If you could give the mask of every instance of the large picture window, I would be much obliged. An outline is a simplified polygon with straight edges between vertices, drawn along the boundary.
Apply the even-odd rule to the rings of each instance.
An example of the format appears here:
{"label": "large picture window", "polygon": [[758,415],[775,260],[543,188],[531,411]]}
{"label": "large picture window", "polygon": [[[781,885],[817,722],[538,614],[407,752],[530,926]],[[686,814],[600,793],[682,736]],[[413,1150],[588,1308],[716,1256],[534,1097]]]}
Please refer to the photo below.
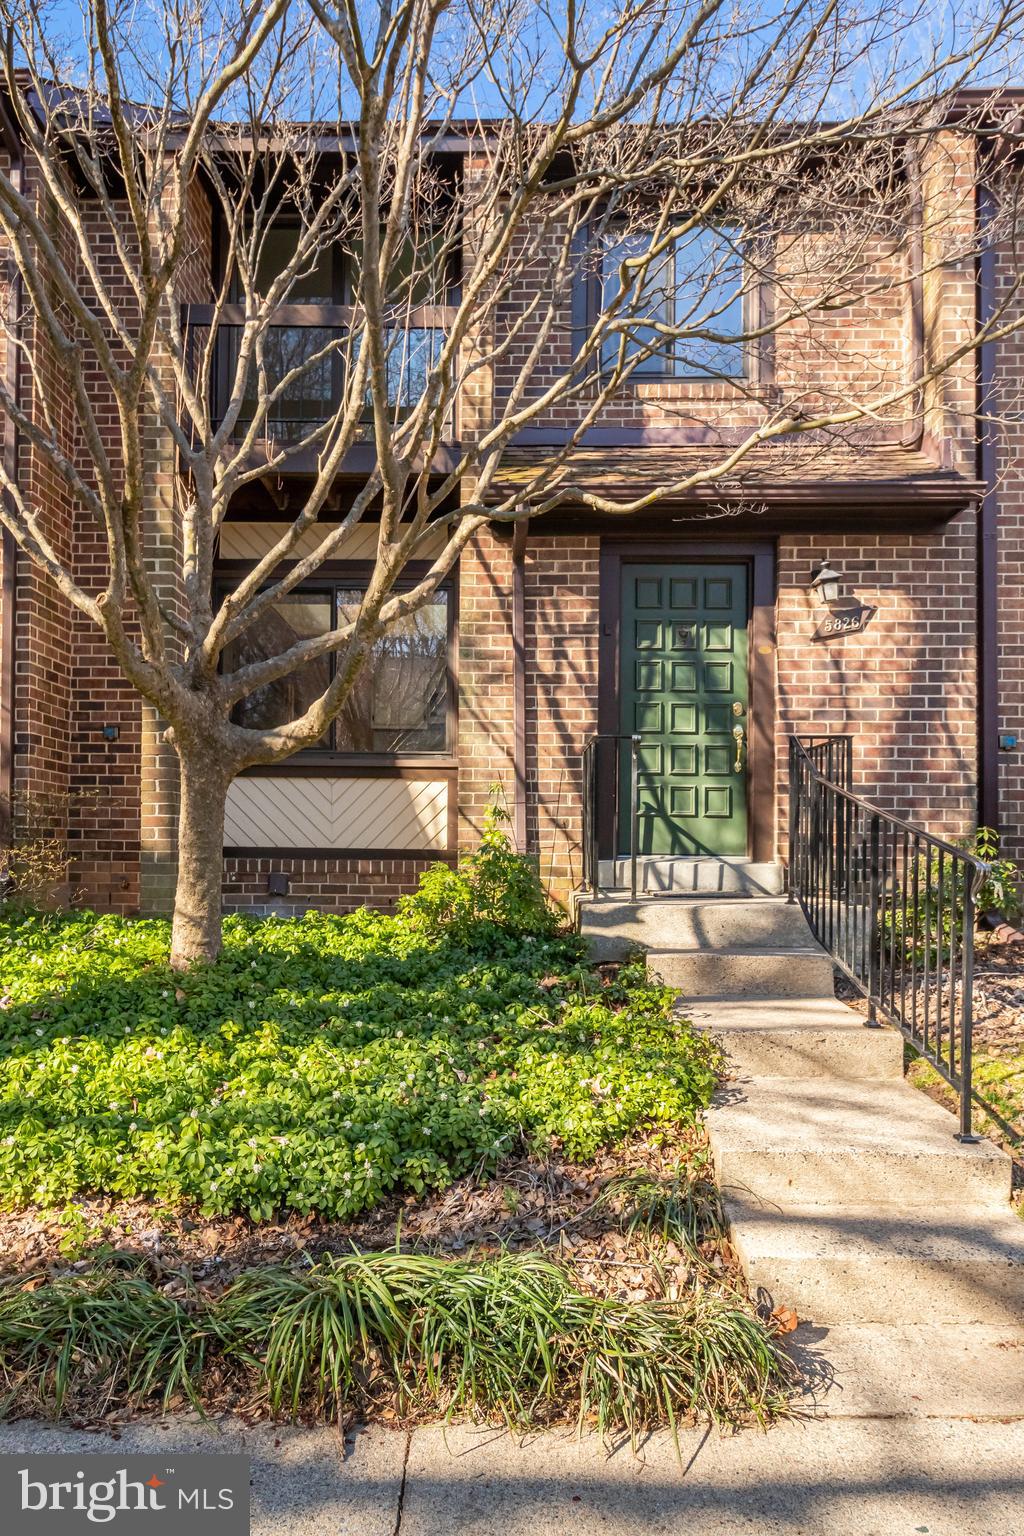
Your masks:
{"label": "large picture window", "polygon": [[[743,338],[745,326],[744,266],[740,233],[736,228],[703,226],[693,229],[636,274],[618,312],[622,324],[604,342],[601,364],[610,369],[622,356],[640,377],[712,378],[742,377],[746,371]],[[642,257],[650,247],[650,236],[641,229],[608,233],[601,251],[600,306],[605,310],[618,294],[625,260]]]}
{"label": "large picture window", "polygon": [[[375,643],[341,711],[316,751],[342,755],[396,755],[447,754],[454,745],[449,741],[450,595],[444,588],[413,613],[393,623]],[[276,656],[300,639],[323,633],[355,617],[364,593],[355,583],[341,579],[325,587],[290,594],[271,608],[224,652],[225,672]],[[287,677],[249,695],[237,705],[233,718],[241,725],[259,730],[281,725],[303,713],[329,686],[336,662],[329,655],[307,664]]]}

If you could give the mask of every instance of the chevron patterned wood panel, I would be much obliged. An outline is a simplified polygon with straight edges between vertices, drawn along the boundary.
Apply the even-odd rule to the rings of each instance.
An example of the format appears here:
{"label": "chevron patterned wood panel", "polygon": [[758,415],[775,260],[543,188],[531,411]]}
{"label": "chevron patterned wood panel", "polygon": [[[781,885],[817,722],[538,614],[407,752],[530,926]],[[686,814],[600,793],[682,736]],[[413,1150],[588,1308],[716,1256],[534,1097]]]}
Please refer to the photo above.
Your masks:
{"label": "chevron patterned wood panel", "polygon": [[377,778],[336,778],[305,776],[244,776],[235,780],[228,791],[225,839],[226,848],[442,849],[447,845],[448,781]]}
{"label": "chevron patterned wood panel", "polygon": [[[220,559],[257,560],[284,534],[289,524],[274,522],[239,522],[225,522],[221,529],[219,551]],[[349,532],[332,558],[344,560],[372,560],[376,554],[378,530],[375,524],[359,524]],[[314,552],[336,525],[324,524],[315,526],[302,535],[295,550],[295,557],[302,558]],[[421,559],[434,558],[444,546],[444,536],[432,537],[416,556]]]}

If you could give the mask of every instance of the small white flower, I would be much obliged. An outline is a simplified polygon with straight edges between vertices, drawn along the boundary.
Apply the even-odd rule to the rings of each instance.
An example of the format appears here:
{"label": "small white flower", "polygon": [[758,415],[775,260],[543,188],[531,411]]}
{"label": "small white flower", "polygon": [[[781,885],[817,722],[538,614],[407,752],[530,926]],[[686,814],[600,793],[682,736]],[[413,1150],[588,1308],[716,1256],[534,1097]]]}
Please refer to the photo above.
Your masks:
{"label": "small white flower", "polygon": [[35,1032],[37,1036],[43,1036],[44,1032],[43,1028],[37,1028]]}
{"label": "small white flower", "polygon": [[250,1137],[247,1142],[247,1145],[251,1148],[256,1148],[258,1144],[257,1139]]}
{"label": "small white flower", "polygon": [[170,996],[169,990],[165,989],[162,991],[162,995],[165,999]]}
{"label": "small white flower", "polygon": [[112,1110],[117,1110],[119,1106],[117,1101],[111,1101],[108,1107]]}
{"label": "small white flower", "polygon": [[73,1074],[77,1074],[79,1072],[80,1068],[78,1064],[72,1064],[69,1071]]}
{"label": "small white flower", "polygon": [[332,1099],[337,1100],[341,1097],[340,1091],[336,1089],[332,1091]]}
{"label": "small white flower", "polygon": [[403,1038],[403,1031],[400,1029],[396,1031],[396,1038],[399,1039]]}
{"label": "small white flower", "polygon": [[137,1130],[137,1123],[133,1121],[128,1126],[129,1131],[133,1132]]}

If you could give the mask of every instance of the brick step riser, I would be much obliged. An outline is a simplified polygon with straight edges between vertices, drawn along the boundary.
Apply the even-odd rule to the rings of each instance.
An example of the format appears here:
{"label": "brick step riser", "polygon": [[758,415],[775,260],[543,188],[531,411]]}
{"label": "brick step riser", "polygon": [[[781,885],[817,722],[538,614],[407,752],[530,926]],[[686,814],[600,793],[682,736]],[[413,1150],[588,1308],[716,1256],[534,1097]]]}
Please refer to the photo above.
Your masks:
{"label": "brick step riser", "polygon": [[[665,858],[638,861],[637,878],[638,892],[648,895],[703,895],[778,896],[784,891],[785,881],[781,865],[766,863],[722,862],[712,859]],[[604,891],[628,892],[631,872],[629,859],[618,859],[614,862],[602,860],[599,866],[599,878]]]}

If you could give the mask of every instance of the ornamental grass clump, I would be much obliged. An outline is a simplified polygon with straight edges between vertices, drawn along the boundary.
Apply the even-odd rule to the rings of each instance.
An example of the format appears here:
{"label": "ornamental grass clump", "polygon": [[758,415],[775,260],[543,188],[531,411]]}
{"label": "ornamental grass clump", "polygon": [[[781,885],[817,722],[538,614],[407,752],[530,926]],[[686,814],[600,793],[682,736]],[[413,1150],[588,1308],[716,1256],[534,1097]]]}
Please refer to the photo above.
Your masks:
{"label": "ornamental grass clump", "polygon": [[348,1417],[385,1406],[402,1416],[481,1416],[517,1427],[572,1419],[603,1432],[640,1433],[693,1420],[760,1421],[783,1409],[788,1371],[765,1326],[726,1289],[698,1286],[680,1302],[625,1303],[580,1292],[565,1266],[534,1252],[454,1260],[395,1251],[326,1257],[313,1266],[248,1271],[219,1293],[199,1288],[187,1277],[165,1272],[157,1283],[139,1270],[104,1269],[53,1277],[34,1290],[12,1282],[0,1288],[0,1409],[56,1415],[182,1405],[222,1407],[226,1388],[233,1406],[264,1405],[276,1416]]}
{"label": "ornamental grass clump", "polygon": [[488,1172],[510,1155],[554,1149],[581,1162],[642,1132],[692,1125],[711,1097],[720,1067],[715,1046],[672,1013],[672,993],[651,983],[638,963],[609,980],[587,965],[579,938],[560,930],[530,863],[513,854],[497,822],[490,823],[480,850],[455,871],[439,865],[392,915],[363,909],[342,918],[313,912],[287,919],[228,918],[221,957],[181,975],[168,965],[168,924],[89,913],[2,914],[0,924],[0,1182],[7,1204],[57,1206],[88,1193],[190,1203],[209,1215],[243,1212],[259,1220],[285,1210],[347,1220],[394,1192],[423,1194],[472,1171]]}

